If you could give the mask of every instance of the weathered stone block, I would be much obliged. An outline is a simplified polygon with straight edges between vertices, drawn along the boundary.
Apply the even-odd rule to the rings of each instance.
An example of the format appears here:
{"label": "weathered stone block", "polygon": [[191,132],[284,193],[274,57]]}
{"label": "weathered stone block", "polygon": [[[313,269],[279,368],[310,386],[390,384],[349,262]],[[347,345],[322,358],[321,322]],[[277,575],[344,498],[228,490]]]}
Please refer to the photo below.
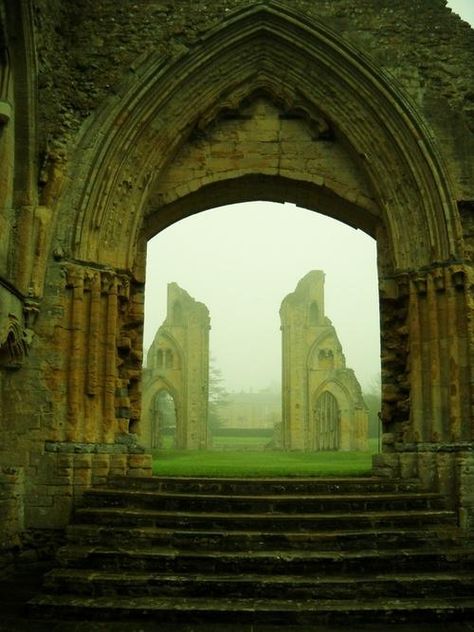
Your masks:
{"label": "weathered stone block", "polygon": [[127,465],[129,469],[138,468],[146,468],[150,467],[151,463],[151,456],[147,454],[133,454],[128,456]]}
{"label": "weathered stone block", "polygon": [[421,485],[424,490],[437,490],[437,478],[436,455],[432,452],[420,452],[418,455],[418,475]]}
{"label": "weathered stone block", "polygon": [[58,454],[57,461],[58,472],[59,472],[68,468],[72,468],[73,467],[74,459],[73,455],[69,454]]}
{"label": "weathered stone block", "polygon": [[92,466],[92,456],[89,454],[81,454],[79,455],[74,455],[73,466],[75,470],[86,469],[90,469]]}
{"label": "weathered stone block", "polygon": [[90,469],[80,468],[82,469],[75,469],[73,476],[73,484],[75,489],[78,485],[85,486],[90,486],[92,479],[92,470]]}
{"label": "weathered stone block", "polygon": [[131,468],[127,470],[127,476],[134,478],[147,477],[151,476],[151,469],[147,468],[142,468],[134,467],[136,468]]}

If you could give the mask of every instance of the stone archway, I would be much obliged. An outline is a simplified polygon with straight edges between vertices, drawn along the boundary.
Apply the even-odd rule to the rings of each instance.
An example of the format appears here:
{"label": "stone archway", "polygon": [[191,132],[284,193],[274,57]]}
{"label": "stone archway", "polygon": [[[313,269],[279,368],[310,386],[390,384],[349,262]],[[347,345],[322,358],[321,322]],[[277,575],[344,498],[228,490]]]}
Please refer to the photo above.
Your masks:
{"label": "stone archway", "polygon": [[[149,445],[152,449],[162,449],[165,447],[169,447],[173,448],[177,447],[178,425],[178,418],[176,402],[169,390],[162,388],[155,393],[150,407],[148,413],[150,417],[150,423],[149,434],[150,438]],[[171,441],[170,446],[165,446],[165,440],[168,437]]]}
{"label": "stone archway", "polygon": [[173,447],[179,447],[183,439],[183,404],[179,397],[178,393],[172,384],[162,376],[158,375],[148,375],[145,373],[144,380],[144,384],[146,391],[142,400],[142,407],[143,429],[141,437],[142,443],[148,448],[154,449],[163,447],[161,432],[163,426],[158,403],[158,399],[161,394],[168,394],[173,401],[175,422],[175,429]]}
{"label": "stone archway", "polygon": [[[76,471],[76,444],[94,445],[88,477],[65,485],[78,496],[92,480],[112,471],[131,472],[140,460],[110,453],[110,446],[125,445],[139,429],[144,272],[147,239],[168,225],[192,213],[226,203],[255,199],[290,201],[337,218],[369,233],[377,240],[382,321],[384,454],[380,460],[381,472],[410,476],[422,473],[427,487],[452,481],[456,451],[465,452],[473,438],[472,409],[473,330],[472,265],[465,250],[457,201],[470,194],[458,184],[470,173],[461,156],[449,173],[460,180],[455,189],[439,152],[451,129],[407,96],[407,92],[376,63],[358,47],[330,27],[331,19],[320,21],[313,10],[296,11],[280,1],[254,3],[229,3],[235,8],[195,38],[153,51],[123,69],[122,79],[84,120],[79,133],[72,138],[65,166],[58,159],[49,170],[40,204],[31,209],[25,180],[17,191],[28,248],[16,248],[21,259],[22,290],[17,303],[36,312],[38,307],[27,303],[27,292],[43,300],[26,373],[32,394],[26,410],[16,411],[17,394],[24,389],[24,375],[1,377],[5,409],[11,410],[22,435],[21,464],[27,463],[31,452],[43,463],[27,482],[30,497],[40,485],[50,485],[46,462],[60,462],[45,449],[69,454],[62,467]],[[57,497],[59,520],[64,520],[65,490],[45,495],[45,504]],[[44,507],[28,509],[27,524],[43,524]],[[34,413],[37,423],[32,432],[29,424]]]}
{"label": "stone archway", "polygon": [[[401,92],[365,57],[328,28],[308,20],[275,2],[243,9],[206,36],[197,48],[164,67],[158,57],[147,58],[132,81],[123,84],[114,103],[107,105],[85,129],[76,158],[79,181],[87,182],[87,187],[70,186],[64,198],[78,210],[71,240],[60,221],[57,235],[72,258],[131,272],[131,302],[135,291],[141,292],[146,239],[165,226],[193,212],[224,203],[252,199],[294,201],[360,227],[377,238],[381,297],[385,442],[387,449],[410,442],[470,441],[472,432],[468,415],[471,393],[465,357],[467,353],[467,296],[464,290],[469,272],[463,264],[463,248],[459,218],[447,175],[424,123]],[[433,355],[421,337],[436,338],[436,368],[430,368]],[[130,383],[134,368],[122,367],[117,378]],[[459,324],[452,345],[449,323],[454,317]],[[430,333],[418,323],[432,321]],[[115,412],[109,407],[111,427]],[[130,329],[126,316],[121,326]]]}

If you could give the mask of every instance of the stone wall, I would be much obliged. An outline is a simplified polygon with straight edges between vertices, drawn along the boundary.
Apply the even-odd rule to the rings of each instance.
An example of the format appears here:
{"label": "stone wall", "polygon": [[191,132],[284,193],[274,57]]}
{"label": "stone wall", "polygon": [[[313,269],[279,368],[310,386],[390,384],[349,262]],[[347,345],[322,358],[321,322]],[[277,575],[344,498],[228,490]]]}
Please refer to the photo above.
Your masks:
{"label": "stone wall", "polygon": [[[118,5],[112,0],[97,3],[92,0],[70,3],[35,0],[34,4],[39,56],[39,77],[42,94],[41,123],[42,148],[46,164],[54,163],[63,148],[69,146],[81,122],[96,109],[104,98],[111,95],[138,58],[158,52],[164,62],[177,52],[192,48],[203,34],[218,24],[234,10],[256,4],[251,0],[217,0],[211,3],[182,0],[178,3],[161,0],[149,1],[143,9],[133,0],[124,0]],[[348,0],[287,0],[280,3],[300,12],[310,20],[320,20],[360,48],[388,73],[394,77],[433,123],[437,132],[442,130],[450,157],[455,159],[453,175],[458,182],[461,200],[474,197],[473,185],[464,160],[469,154],[470,139],[462,130],[472,130],[474,125],[474,107],[472,97],[473,72],[471,60],[474,34],[467,24],[446,10],[444,0],[434,0],[429,3],[406,0],[359,0],[356,5]],[[450,113],[453,109],[459,113],[454,121]]]}
{"label": "stone wall", "polygon": [[20,548],[21,544],[20,534],[24,531],[24,507],[23,503],[24,493],[24,472],[22,468],[6,467],[0,467],[0,578],[3,570],[9,567],[15,562],[14,552]]}
{"label": "stone wall", "polygon": [[29,467],[30,477],[35,481],[34,496],[28,496],[25,508],[25,523],[36,528],[60,528],[66,526],[74,505],[80,498],[83,492],[90,486],[105,483],[108,477],[128,476],[135,477],[150,475],[150,457],[138,446],[128,446],[124,444],[92,444],[69,442],[46,442],[44,454],[35,457],[35,465]]}
{"label": "stone wall", "polygon": [[423,489],[427,491],[437,491],[443,494],[449,506],[458,512],[460,526],[467,532],[472,532],[474,525],[474,453],[470,442],[445,444],[441,442],[437,444],[406,444],[391,452],[373,456],[373,475],[384,477],[400,477],[404,479],[419,479]]}
{"label": "stone wall", "polygon": [[209,339],[210,321],[208,309],[203,303],[197,301],[175,283],[169,283],[168,287],[167,300],[167,317],[158,330],[147,355],[147,363],[143,375],[142,420],[140,432],[143,443],[148,447],[157,447],[155,440],[159,434],[159,421],[155,416],[154,403],[157,395],[163,391],[169,393],[173,399],[176,416],[176,447],[180,449],[203,449],[207,447],[209,380]]}
{"label": "stone wall", "polygon": [[324,272],[312,270],[299,281],[296,290],[283,300],[280,310],[282,337],[282,425],[283,447],[287,449],[320,450],[368,450],[368,411],[362,397],[361,388],[353,371],[347,368],[342,348],[335,330],[325,313],[324,294]]}

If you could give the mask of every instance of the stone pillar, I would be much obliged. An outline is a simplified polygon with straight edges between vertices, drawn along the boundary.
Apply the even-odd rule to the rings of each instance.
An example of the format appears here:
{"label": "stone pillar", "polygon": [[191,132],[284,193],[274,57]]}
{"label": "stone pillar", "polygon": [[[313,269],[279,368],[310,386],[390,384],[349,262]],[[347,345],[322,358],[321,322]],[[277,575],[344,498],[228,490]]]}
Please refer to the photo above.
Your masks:
{"label": "stone pillar", "polygon": [[460,525],[464,530],[474,532],[474,451],[464,452],[459,454],[457,463],[458,469],[457,473],[459,482],[459,517]]}
{"label": "stone pillar", "polygon": [[66,359],[65,373],[67,381],[66,404],[66,425],[62,437],[64,441],[89,443],[98,442],[113,443],[120,436],[137,432],[140,415],[140,388],[142,351],[143,305],[143,287],[128,276],[111,270],[99,270],[66,262],[64,266],[65,284],[64,335],[56,340],[56,344],[64,346],[62,350]]}
{"label": "stone pillar", "polygon": [[460,524],[472,528],[473,500],[469,491],[472,484],[472,452],[474,441],[473,413],[474,409],[472,368],[474,360],[472,269],[467,265],[453,264],[444,266],[440,265],[381,281],[383,421],[383,453],[374,457],[374,473],[387,476],[418,477],[424,489],[437,490],[444,494],[452,506],[458,509]]}
{"label": "stone pillar", "polygon": [[472,311],[472,274],[470,268],[460,265],[451,265],[418,272],[383,281],[381,285],[382,362],[384,445],[386,450],[394,450],[396,444],[415,443],[461,442],[474,440],[472,419],[473,401],[472,377],[470,373],[473,357],[472,325],[469,315]]}
{"label": "stone pillar", "polygon": [[23,468],[19,468],[2,466],[0,469],[0,577],[3,569],[8,569],[8,567],[13,561],[12,550],[21,545],[20,535],[24,528],[24,507],[23,503],[24,491],[24,472]]}

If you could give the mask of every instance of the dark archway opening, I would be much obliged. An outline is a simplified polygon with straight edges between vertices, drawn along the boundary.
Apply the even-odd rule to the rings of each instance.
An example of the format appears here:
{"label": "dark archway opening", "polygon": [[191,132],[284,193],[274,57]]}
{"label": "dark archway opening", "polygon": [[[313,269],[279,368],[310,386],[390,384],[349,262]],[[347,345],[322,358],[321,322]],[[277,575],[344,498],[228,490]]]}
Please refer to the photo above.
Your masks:
{"label": "dark archway opening", "polygon": [[171,394],[165,390],[161,390],[155,396],[152,401],[151,412],[150,416],[151,422],[151,448],[156,449],[175,448],[177,443],[177,419],[175,402]]}

